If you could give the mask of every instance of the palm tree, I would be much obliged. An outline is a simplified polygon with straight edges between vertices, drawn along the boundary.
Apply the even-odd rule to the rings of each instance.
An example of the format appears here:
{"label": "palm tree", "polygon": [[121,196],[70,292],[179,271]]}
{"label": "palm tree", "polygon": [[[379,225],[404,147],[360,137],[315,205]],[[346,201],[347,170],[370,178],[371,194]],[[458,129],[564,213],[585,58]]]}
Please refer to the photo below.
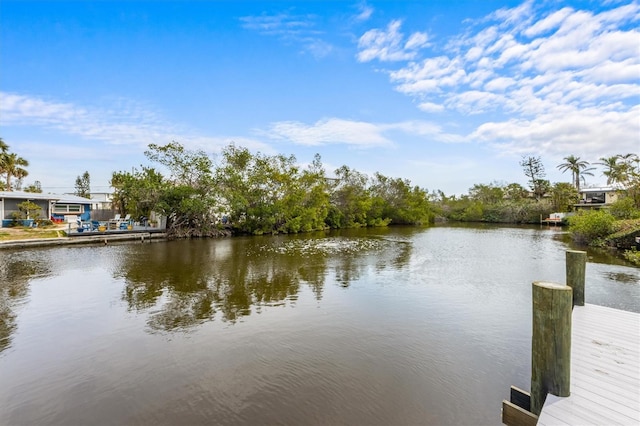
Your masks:
{"label": "palm tree", "polygon": [[562,163],[556,167],[563,172],[563,173],[569,169],[572,173],[572,179],[575,187],[579,192],[581,177],[584,181],[584,175],[594,176],[591,172],[595,168],[588,168],[589,163],[573,155],[568,156],[563,158],[567,163]]}
{"label": "palm tree", "polygon": [[[640,156],[633,153],[629,153],[625,155],[618,155],[618,156],[626,166],[626,171],[627,175],[635,173],[640,172]],[[627,178],[630,176],[626,176]]]}
{"label": "palm tree", "polygon": [[4,175],[5,173],[5,165],[7,160],[8,150],[9,146],[0,138],[0,175]]}
{"label": "palm tree", "polygon": [[15,176],[18,177],[26,177],[29,173],[22,167],[26,167],[29,165],[28,161],[14,153],[7,154],[3,154],[2,163],[0,166],[0,171],[6,174],[6,190],[11,192],[11,178]]}
{"label": "palm tree", "polygon": [[607,185],[613,185],[617,183],[622,183],[625,179],[627,164],[623,162],[617,162],[621,158],[622,157],[619,155],[608,157],[601,157],[600,162],[595,163],[604,167],[606,167],[602,174],[607,177]]}

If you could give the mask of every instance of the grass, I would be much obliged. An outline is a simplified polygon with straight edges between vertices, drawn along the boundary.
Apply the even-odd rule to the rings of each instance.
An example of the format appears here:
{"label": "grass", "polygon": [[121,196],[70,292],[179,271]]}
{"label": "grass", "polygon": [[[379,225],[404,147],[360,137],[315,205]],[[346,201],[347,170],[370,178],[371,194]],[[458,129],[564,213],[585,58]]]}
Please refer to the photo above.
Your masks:
{"label": "grass", "polygon": [[64,230],[58,229],[54,226],[49,227],[37,228],[23,227],[3,228],[0,232],[0,241],[9,241],[31,239],[41,239],[65,237],[66,233]]}

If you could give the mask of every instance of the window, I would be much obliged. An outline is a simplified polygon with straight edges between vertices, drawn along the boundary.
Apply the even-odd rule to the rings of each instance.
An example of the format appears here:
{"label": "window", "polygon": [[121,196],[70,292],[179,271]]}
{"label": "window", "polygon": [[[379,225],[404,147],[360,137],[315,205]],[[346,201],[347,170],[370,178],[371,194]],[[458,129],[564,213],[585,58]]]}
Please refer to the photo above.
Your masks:
{"label": "window", "polygon": [[56,213],[60,214],[73,213],[82,213],[82,205],[78,204],[55,204],[53,208],[53,212]]}
{"label": "window", "polygon": [[605,193],[603,192],[589,192],[585,194],[586,202],[588,203],[601,204],[605,203]]}

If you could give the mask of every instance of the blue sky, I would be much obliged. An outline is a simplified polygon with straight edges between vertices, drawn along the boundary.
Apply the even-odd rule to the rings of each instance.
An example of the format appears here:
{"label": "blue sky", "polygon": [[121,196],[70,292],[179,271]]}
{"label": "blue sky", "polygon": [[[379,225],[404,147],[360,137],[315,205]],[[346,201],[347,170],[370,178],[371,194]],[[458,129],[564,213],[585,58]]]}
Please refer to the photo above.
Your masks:
{"label": "blue sky", "polygon": [[[30,161],[26,185],[38,179],[46,192],[73,191],[76,177],[89,170],[92,191],[107,191],[111,173],[149,164],[142,153],[149,143],[165,144],[173,140],[215,156],[230,142],[267,154],[293,154],[303,166],[318,152],[329,174],[343,164],[371,175],[377,171],[388,176],[406,178],[428,190],[442,190],[447,194],[463,194],[476,183],[527,183],[518,163],[523,156],[541,156],[550,182],[571,181],[571,176],[556,169],[564,157],[573,154],[593,163],[601,157],[640,152],[640,5],[635,1],[323,1],[181,1],[101,1],[39,2],[3,0],[0,6],[0,135],[13,151]],[[599,169],[586,183],[596,185],[606,182]]]}

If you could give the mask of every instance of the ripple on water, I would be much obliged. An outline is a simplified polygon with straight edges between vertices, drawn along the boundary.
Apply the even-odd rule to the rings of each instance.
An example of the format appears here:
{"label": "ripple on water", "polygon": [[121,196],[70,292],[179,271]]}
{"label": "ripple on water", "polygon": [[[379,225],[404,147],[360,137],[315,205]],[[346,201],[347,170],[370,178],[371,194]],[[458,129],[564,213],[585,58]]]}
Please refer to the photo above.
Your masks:
{"label": "ripple on water", "polygon": [[259,251],[263,253],[275,253],[285,255],[293,255],[307,257],[340,255],[361,253],[369,251],[378,251],[383,249],[389,242],[382,239],[366,238],[358,238],[330,237],[332,238],[314,239],[307,239],[291,240],[285,241],[281,244],[264,245],[260,246]]}

